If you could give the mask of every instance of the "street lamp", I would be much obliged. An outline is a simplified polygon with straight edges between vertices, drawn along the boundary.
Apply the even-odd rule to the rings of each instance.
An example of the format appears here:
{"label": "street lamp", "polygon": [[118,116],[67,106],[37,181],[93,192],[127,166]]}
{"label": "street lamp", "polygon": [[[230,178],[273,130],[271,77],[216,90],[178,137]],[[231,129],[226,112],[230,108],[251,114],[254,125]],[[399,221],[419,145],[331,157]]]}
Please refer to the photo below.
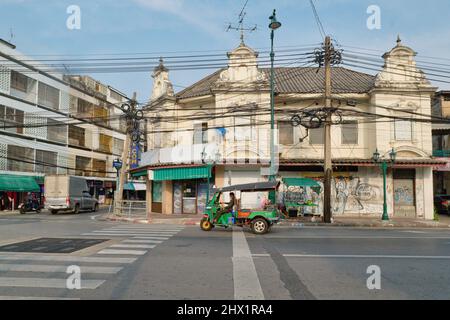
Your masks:
{"label": "street lamp", "polygon": [[116,170],[117,171],[116,186],[116,197],[115,195],[114,199],[117,199],[117,195],[119,183],[119,173],[121,169],[123,164],[121,160],[118,158],[117,158],[113,160],[113,166]]}
{"label": "street lamp", "polygon": [[376,148],[376,150],[373,154],[372,159],[375,163],[379,164],[382,170],[383,174],[383,210],[382,221],[389,221],[389,218],[387,210],[387,202],[386,177],[387,173],[388,163],[394,164],[394,163],[396,159],[396,153],[394,149],[393,147],[389,154],[389,160],[381,158],[380,154]]}
{"label": "street lamp", "polygon": [[281,23],[276,19],[276,11],[274,8],[272,16],[269,17],[270,20],[269,29],[271,29],[271,45],[270,58],[271,62],[270,79],[270,92],[271,114],[271,155],[270,176],[270,180],[273,181],[275,180],[275,171],[274,166],[275,160],[274,133],[275,127],[274,120],[274,116],[275,112],[274,111],[275,107],[274,96],[274,59],[275,55],[274,50],[274,31],[281,27]]}
{"label": "street lamp", "polygon": [[204,148],[201,154],[202,158],[202,163],[207,165],[208,170],[207,183],[207,188],[206,203],[205,205],[207,206],[209,201],[210,195],[210,179],[212,168],[216,163],[220,161],[221,155],[219,151],[216,152],[215,156],[215,160],[210,159],[212,158],[206,159],[207,154]]}

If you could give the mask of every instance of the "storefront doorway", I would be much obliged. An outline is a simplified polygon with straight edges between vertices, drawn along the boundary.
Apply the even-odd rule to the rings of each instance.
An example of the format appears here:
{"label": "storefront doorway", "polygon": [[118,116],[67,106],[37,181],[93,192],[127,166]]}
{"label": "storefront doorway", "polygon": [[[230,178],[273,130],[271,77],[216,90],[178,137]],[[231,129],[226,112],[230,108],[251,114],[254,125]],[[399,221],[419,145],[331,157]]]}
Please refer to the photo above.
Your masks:
{"label": "storefront doorway", "polygon": [[174,181],[173,188],[173,208],[174,214],[199,214],[203,213],[206,204],[207,190],[208,185],[206,180],[200,179],[194,180]]}
{"label": "storefront doorway", "polygon": [[410,217],[414,218],[416,216],[415,181],[415,169],[395,169],[393,172],[393,184],[394,206],[394,216],[399,217]]}

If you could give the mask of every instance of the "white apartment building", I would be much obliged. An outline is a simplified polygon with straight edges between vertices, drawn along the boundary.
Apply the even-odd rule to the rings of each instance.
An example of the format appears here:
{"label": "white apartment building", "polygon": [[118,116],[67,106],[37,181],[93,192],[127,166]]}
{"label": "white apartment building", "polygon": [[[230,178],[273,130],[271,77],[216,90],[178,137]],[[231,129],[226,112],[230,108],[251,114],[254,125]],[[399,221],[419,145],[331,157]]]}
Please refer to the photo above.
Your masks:
{"label": "white apartment building", "polygon": [[[149,211],[167,213],[201,213],[204,207],[208,176],[212,184],[218,187],[236,184],[265,181],[269,178],[260,169],[269,166],[270,154],[269,140],[270,115],[267,111],[270,105],[269,75],[271,69],[258,67],[258,53],[243,44],[228,54],[229,66],[215,72],[178,93],[174,93],[169,78],[169,70],[162,64],[153,71],[154,82],[152,98],[147,115],[155,120],[148,122],[148,152],[142,155],[141,167],[133,171],[134,176],[147,176],[147,197]],[[385,64],[376,76],[340,67],[332,67],[333,106],[392,118],[371,118],[363,114],[344,113],[342,121],[332,126],[332,155],[333,163],[332,208],[334,216],[356,216],[381,217],[383,210],[383,178],[380,166],[371,159],[377,149],[382,157],[388,158],[393,147],[397,155],[395,163],[389,166],[387,174],[387,200],[388,212],[391,217],[412,217],[422,219],[433,219],[433,168],[442,162],[432,157],[431,123],[414,121],[431,114],[431,98],[436,90],[417,67],[415,61],[415,52],[398,40],[397,45],[383,55]],[[323,128],[308,130],[301,126],[293,127],[291,121],[292,111],[323,105],[324,69],[297,67],[275,68],[275,101],[277,132],[278,178],[310,178],[323,186]],[[315,211],[321,214],[323,205],[323,187],[318,195],[313,188],[306,188],[307,197],[316,204]],[[215,160],[210,171],[209,166],[202,163],[202,158]],[[406,120],[391,120],[396,117],[411,118]]]}
{"label": "white apartment building", "polygon": [[91,188],[91,192],[104,203],[115,188],[116,172],[112,165],[114,159],[122,156],[125,135],[123,131],[124,121],[119,105],[129,100],[124,94],[87,76],[71,76],[53,73],[49,67],[22,54],[10,43],[0,40],[0,193],[13,196],[16,205],[21,201],[24,193],[34,191],[42,194],[44,187],[43,178],[46,174],[79,175],[85,176]]}

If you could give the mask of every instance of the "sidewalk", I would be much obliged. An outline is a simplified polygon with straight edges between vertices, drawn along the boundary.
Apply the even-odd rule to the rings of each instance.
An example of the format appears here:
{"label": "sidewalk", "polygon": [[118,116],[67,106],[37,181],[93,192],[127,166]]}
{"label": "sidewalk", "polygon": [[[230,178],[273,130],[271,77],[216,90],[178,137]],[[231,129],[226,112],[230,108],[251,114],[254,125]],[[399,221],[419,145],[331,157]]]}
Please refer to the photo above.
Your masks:
{"label": "sidewalk", "polygon": [[[406,218],[393,218],[388,221],[382,221],[381,218],[351,217],[338,217],[333,219],[333,223],[327,224],[320,221],[315,221],[310,217],[303,217],[287,219],[283,219],[278,225],[287,226],[295,226],[300,227],[304,226],[337,227],[356,227],[379,228],[441,228],[450,229],[450,217],[441,215],[438,221],[434,221]],[[113,221],[124,221],[134,223],[167,224],[194,225],[199,225],[202,215],[185,215],[175,214],[169,215],[153,213],[148,217],[143,215],[134,217],[129,217],[125,215],[122,217],[107,215],[101,218]]]}

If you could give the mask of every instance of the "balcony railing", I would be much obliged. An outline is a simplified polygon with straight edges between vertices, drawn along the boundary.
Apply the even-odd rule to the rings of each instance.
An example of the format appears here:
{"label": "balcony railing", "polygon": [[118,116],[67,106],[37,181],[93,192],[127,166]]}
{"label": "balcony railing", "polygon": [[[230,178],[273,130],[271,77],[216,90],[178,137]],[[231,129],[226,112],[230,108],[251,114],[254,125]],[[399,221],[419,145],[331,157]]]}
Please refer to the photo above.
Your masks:
{"label": "balcony railing", "polygon": [[450,157],[450,150],[434,150],[433,152],[433,156],[436,157]]}

